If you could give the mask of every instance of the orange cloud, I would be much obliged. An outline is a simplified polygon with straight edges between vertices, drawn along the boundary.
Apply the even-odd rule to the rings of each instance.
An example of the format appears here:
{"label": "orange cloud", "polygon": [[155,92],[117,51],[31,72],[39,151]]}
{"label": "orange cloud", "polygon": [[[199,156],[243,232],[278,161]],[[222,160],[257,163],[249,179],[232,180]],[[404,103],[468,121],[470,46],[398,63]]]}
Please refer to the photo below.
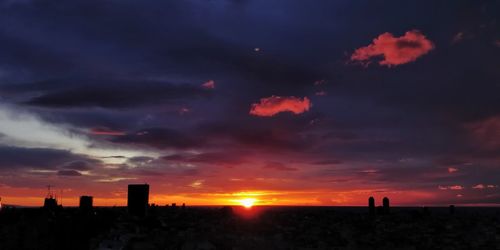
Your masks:
{"label": "orange cloud", "polygon": [[365,47],[359,48],[352,54],[350,59],[353,61],[357,61],[367,65],[373,57],[384,56],[383,60],[379,61],[379,65],[394,66],[409,63],[426,54],[431,50],[434,49],[433,43],[417,30],[407,31],[402,37],[395,37],[390,33],[387,32],[380,35],[372,41],[373,43]]}
{"label": "orange cloud", "polygon": [[96,135],[103,135],[114,136],[118,136],[125,135],[125,133],[121,131],[118,131],[107,128],[101,127],[97,127],[95,128],[91,128],[89,132],[89,134]]}
{"label": "orange cloud", "polygon": [[261,98],[260,103],[255,103],[251,105],[251,109],[249,113],[256,116],[267,116],[265,117],[273,116],[281,112],[291,112],[295,114],[300,114],[305,112],[309,110],[312,104],[308,98],[304,97],[303,99],[295,97],[288,97],[272,96],[265,98]]}
{"label": "orange cloud", "polygon": [[202,84],[201,86],[206,89],[215,89],[215,81],[213,80],[208,80],[208,81]]}

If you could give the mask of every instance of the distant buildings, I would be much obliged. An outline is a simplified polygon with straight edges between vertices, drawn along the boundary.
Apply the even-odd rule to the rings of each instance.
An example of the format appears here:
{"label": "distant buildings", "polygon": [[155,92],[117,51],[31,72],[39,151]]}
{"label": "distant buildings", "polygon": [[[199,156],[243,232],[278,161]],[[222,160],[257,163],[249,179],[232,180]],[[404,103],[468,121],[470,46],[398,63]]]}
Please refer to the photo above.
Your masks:
{"label": "distant buildings", "polygon": [[389,198],[385,197],[383,199],[383,213],[385,214],[389,214],[390,205],[389,202]]}
{"label": "distant buildings", "polygon": [[390,210],[390,203],[389,198],[385,197],[383,198],[382,203],[384,205],[377,207],[375,207],[375,201],[374,197],[369,197],[368,201],[369,211],[370,215],[381,214],[389,214]]}
{"label": "distant buildings", "polygon": [[146,215],[147,210],[149,201],[149,184],[128,184],[128,196],[127,205],[129,214],[136,216],[142,217]]}
{"label": "distant buildings", "polygon": [[80,199],[79,207],[81,211],[91,211],[93,208],[93,197],[91,196],[81,196]]}
{"label": "distant buildings", "polygon": [[370,215],[375,215],[375,201],[374,197],[369,197],[368,201],[369,205],[369,211]]}

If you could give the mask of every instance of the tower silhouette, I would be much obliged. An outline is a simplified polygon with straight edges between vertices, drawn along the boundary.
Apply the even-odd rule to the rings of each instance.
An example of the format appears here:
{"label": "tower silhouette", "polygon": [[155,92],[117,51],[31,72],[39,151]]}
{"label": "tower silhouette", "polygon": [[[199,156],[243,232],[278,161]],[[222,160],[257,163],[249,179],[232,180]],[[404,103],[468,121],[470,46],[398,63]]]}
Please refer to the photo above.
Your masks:
{"label": "tower silhouette", "polygon": [[389,214],[390,203],[389,202],[389,198],[385,197],[383,199],[383,210],[384,214]]}
{"label": "tower silhouette", "polygon": [[141,217],[145,216],[147,211],[149,199],[149,184],[128,184],[128,196],[127,205],[129,214]]}
{"label": "tower silhouette", "polygon": [[374,197],[369,197],[368,201],[369,205],[368,203],[369,207],[369,211],[370,215],[375,215],[375,201]]}
{"label": "tower silhouette", "polygon": [[50,210],[55,210],[57,207],[57,201],[51,190],[52,185],[48,185],[47,188],[48,188],[48,192],[47,195],[44,200],[44,205],[43,207]]}

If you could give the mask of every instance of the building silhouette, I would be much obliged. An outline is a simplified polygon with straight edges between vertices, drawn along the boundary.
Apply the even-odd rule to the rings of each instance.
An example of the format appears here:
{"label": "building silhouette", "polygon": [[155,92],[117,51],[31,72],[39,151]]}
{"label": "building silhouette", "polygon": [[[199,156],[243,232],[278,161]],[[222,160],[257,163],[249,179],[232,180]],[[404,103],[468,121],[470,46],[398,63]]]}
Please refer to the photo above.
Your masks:
{"label": "building silhouette", "polygon": [[385,197],[383,199],[383,210],[384,214],[389,214],[390,207],[389,198]]}
{"label": "building silhouette", "polygon": [[48,192],[47,195],[44,200],[44,208],[49,210],[53,210],[57,209],[58,206],[56,197],[54,195],[51,190],[51,186],[49,185],[46,187],[48,188]]}
{"label": "building silhouette", "polygon": [[81,211],[91,211],[93,208],[93,197],[91,196],[81,196],[80,199],[79,207]]}
{"label": "building silhouette", "polygon": [[454,205],[450,205],[449,208],[449,213],[452,215],[456,214],[455,213],[455,206]]}
{"label": "building silhouette", "polygon": [[128,198],[127,203],[128,211],[130,215],[142,217],[146,215],[148,206],[149,198],[149,184],[128,184]]}
{"label": "building silhouette", "polygon": [[369,211],[370,215],[375,215],[375,201],[374,197],[369,197],[368,201],[369,207]]}

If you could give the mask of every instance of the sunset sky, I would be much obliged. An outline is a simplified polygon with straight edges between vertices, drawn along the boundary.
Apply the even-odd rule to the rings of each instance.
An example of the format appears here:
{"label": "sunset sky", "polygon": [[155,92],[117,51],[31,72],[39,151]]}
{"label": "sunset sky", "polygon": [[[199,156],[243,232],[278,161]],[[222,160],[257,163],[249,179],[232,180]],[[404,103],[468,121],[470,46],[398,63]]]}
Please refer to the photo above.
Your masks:
{"label": "sunset sky", "polygon": [[185,0],[181,1],[75,0],[0,0],[0,196],[5,204],[41,206],[49,183],[66,205],[77,205],[79,195],[93,195],[95,205],[126,205],[127,183],[147,183],[151,185],[150,202],[162,205],[173,202],[194,205],[236,204],[243,199],[254,199],[259,205],[365,205],[369,196],[375,196],[378,204],[385,195],[396,205],[500,204],[500,2],[492,0],[422,1],[325,0],[321,1],[285,0]]}

